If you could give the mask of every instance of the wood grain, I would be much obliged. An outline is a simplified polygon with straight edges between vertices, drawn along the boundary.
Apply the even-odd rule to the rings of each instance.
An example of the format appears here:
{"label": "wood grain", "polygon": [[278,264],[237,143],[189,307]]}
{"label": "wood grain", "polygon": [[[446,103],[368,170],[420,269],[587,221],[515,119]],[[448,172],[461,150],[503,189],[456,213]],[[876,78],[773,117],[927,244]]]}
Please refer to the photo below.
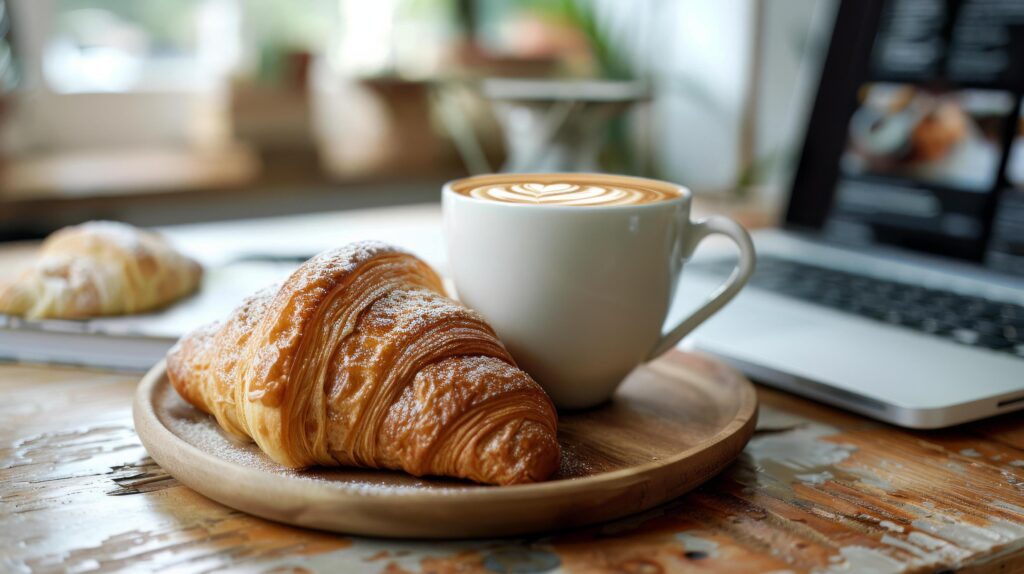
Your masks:
{"label": "wood grain", "polygon": [[392,537],[443,538],[479,538],[564,529],[606,521],[642,511],[676,497],[714,476],[737,456],[753,432],[756,415],[756,394],[751,383],[731,369],[714,362],[704,372],[681,367],[685,355],[679,354],[637,369],[623,384],[609,403],[597,409],[560,413],[559,438],[562,448],[562,466],[555,476],[542,483],[495,487],[442,478],[417,478],[398,472],[345,468],[292,470],[274,463],[252,443],[241,443],[222,432],[214,419],[185,403],[170,385],[163,362],[154,367],[139,384],[134,407],[135,428],[151,456],[180,481],[212,499],[253,514],[285,523],[345,533]]}
{"label": "wood grain", "polygon": [[[83,572],[114,570],[204,572],[236,570],[263,572],[848,572],[1024,572],[1024,453],[1016,439],[1024,429],[1022,417],[1008,417],[940,432],[907,432],[769,389],[758,388],[762,408],[756,434],[739,459],[716,478],[687,495],[652,510],[605,525],[540,537],[446,543],[352,538],[281,525],[232,511],[167,478],[148,458],[132,429],[130,407],[137,377],[81,370],[0,365],[0,518],[0,571]],[[684,369],[709,369],[709,364],[692,355],[683,361]]]}

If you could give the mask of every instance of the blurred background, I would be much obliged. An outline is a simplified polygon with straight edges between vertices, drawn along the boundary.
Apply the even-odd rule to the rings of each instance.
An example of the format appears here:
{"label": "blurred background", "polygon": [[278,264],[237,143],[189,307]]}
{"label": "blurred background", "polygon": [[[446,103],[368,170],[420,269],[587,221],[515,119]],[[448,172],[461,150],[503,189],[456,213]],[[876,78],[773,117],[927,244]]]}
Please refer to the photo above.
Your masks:
{"label": "blurred background", "polygon": [[643,175],[687,184],[701,196],[725,204],[778,205],[795,161],[834,16],[834,1],[797,0],[0,0],[0,240],[39,238],[60,227],[90,219],[112,219],[148,226],[437,201],[442,181],[478,172],[586,170]]}

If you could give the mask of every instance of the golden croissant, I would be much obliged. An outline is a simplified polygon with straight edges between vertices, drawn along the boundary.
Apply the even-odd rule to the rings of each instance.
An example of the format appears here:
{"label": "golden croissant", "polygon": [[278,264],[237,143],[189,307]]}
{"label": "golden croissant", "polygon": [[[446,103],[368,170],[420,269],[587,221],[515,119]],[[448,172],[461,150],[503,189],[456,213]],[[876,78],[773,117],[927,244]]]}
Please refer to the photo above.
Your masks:
{"label": "golden croissant", "polygon": [[203,271],[198,263],[176,251],[159,235],[121,223],[103,221],[86,223],[57,231],[43,242],[38,259],[12,282],[0,286],[0,312],[32,318],[82,318],[95,316],[139,313],[162,307],[194,291],[198,285]]}
{"label": "golden croissant", "polygon": [[226,321],[201,328],[184,337],[167,355],[169,380],[185,400],[215,417],[222,428],[235,435],[251,438],[274,461],[292,468],[341,465],[403,470],[416,476],[442,475],[501,485],[545,480],[558,468],[560,452],[556,437],[556,412],[548,396],[513,360],[489,326],[475,312],[446,297],[439,277],[427,264],[412,255],[380,243],[365,242],[325,252],[307,261],[277,290],[266,290],[246,300]]}

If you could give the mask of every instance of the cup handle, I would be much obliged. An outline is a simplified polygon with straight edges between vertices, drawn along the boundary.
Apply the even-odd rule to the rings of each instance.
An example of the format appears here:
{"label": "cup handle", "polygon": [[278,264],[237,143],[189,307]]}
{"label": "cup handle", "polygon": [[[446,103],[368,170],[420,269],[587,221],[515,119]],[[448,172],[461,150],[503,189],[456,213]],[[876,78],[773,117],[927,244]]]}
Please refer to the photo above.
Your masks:
{"label": "cup handle", "polygon": [[728,278],[709,298],[706,302],[662,337],[647,357],[646,361],[653,360],[673,347],[688,334],[729,302],[745,285],[754,271],[755,263],[755,250],[750,237],[746,230],[732,219],[721,216],[714,216],[692,223],[685,239],[682,252],[684,258],[689,258],[703,239],[711,234],[720,234],[728,236],[739,248],[739,257],[737,265]]}

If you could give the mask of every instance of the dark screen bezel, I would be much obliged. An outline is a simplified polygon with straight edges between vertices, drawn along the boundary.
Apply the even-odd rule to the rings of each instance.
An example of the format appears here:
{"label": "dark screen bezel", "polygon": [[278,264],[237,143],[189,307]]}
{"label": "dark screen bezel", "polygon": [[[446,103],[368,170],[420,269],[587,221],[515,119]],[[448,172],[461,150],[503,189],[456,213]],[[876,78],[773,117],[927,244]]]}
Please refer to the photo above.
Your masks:
{"label": "dark screen bezel", "polygon": [[883,0],[845,0],[840,2],[827,55],[820,77],[818,91],[812,109],[803,147],[792,184],[784,225],[787,230],[815,233],[821,231],[829,214],[839,173],[839,158],[845,145],[849,120],[855,108],[857,91],[866,73],[872,47],[882,11]]}

